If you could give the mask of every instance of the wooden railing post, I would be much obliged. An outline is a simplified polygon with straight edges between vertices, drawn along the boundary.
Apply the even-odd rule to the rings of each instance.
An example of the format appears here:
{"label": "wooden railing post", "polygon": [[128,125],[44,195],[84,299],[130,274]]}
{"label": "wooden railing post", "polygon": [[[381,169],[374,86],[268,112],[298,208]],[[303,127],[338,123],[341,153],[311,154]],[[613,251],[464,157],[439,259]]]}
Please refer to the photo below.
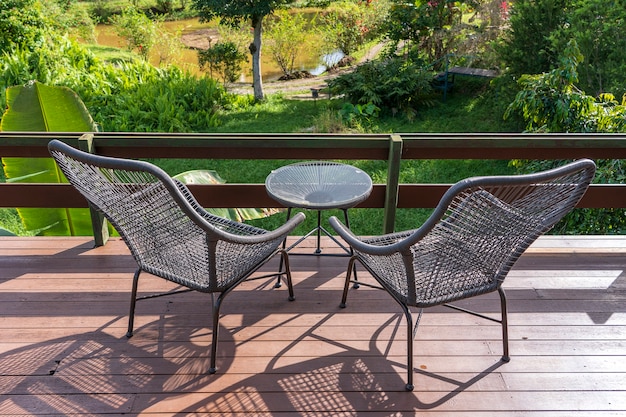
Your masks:
{"label": "wooden railing post", "polygon": [[[92,228],[94,239],[94,243],[96,247],[105,245],[109,238],[108,224],[103,215],[89,204],[90,216],[91,216]],[[82,135],[79,139],[79,149],[88,153],[95,154],[95,147],[93,141],[94,135],[90,133]]]}
{"label": "wooden railing post", "polygon": [[389,150],[388,161],[387,178],[384,208],[383,233],[389,233],[394,232],[399,189],[400,166],[402,150],[402,138],[398,135],[391,135],[389,141]]}

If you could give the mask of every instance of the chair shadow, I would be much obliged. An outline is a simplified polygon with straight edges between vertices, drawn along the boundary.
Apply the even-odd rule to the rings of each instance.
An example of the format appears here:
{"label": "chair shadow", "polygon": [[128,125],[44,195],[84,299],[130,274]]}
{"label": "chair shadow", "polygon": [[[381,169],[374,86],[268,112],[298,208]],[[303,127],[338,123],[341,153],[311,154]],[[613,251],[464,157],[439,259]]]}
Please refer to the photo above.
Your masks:
{"label": "chair shadow", "polygon": [[[377,338],[388,326],[401,327],[402,315],[393,318],[379,327],[376,333],[370,340],[368,350],[360,350],[315,335],[314,331],[334,315],[329,313],[307,332],[295,340],[275,356],[264,371],[207,396],[200,401],[186,406],[177,416],[190,416],[199,413],[218,413],[222,416],[237,415],[242,412],[253,413],[286,413],[290,415],[343,416],[368,415],[374,411],[378,415],[415,415],[416,411],[434,409],[444,404],[476,384],[503,365],[503,361],[496,363],[481,371],[466,381],[459,381],[436,373],[415,369],[416,377],[434,378],[456,388],[429,402],[420,399],[424,392],[409,392],[405,390],[404,371],[398,373],[397,368],[406,369],[406,365],[390,361],[385,357],[386,353],[377,348]],[[299,342],[312,338],[342,348],[342,352],[282,366],[278,365]]]}
{"label": "chair shadow", "polygon": [[[220,356],[220,374],[208,375],[208,347],[198,339],[206,338],[207,329],[190,326],[183,315],[175,315],[152,322],[138,329],[139,338],[128,339],[111,335],[108,326],[125,317],[119,317],[96,331],[72,335],[16,349],[0,355],[0,394],[0,415],[26,414],[46,414],[67,415],[77,413],[100,415],[110,413],[137,413],[155,410],[186,416],[204,412],[228,414],[264,412],[298,415],[308,414],[341,416],[367,414],[365,410],[374,410],[383,415],[414,415],[414,411],[432,409],[445,403],[478,382],[502,364],[495,364],[466,381],[457,381],[435,373],[416,370],[416,376],[435,378],[458,387],[429,403],[419,399],[425,393],[404,391],[404,371],[398,373],[397,368],[405,365],[389,361],[377,346],[377,337],[389,326],[400,326],[400,316],[394,317],[379,327],[369,342],[366,350],[356,349],[314,334],[335,314],[329,313],[308,330],[275,355],[264,371],[229,386],[219,385],[218,393],[212,386],[228,372],[236,355]],[[339,348],[342,352],[294,363],[288,352],[305,339],[312,338]],[[223,330],[220,343],[240,346],[251,340],[233,341],[238,329]],[[170,400],[181,408],[168,410]],[[168,329],[168,337],[163,338],[164,326]],[[198,402],[195,393],[204,393]],[[289,364],[279,365],[287,357]]]}
{"label": "chair shadow", "polygon": [[[126,320],[123,315],[92,332],[82,333],[30,345],[0,354],[0,415],[37,414],[67,415],[86,413],[94,415],[129,413],[134,409],[138,397],[145,393],[147,398],[155,398],[148,393],[172,391],[177,394],[194,391],[214,381],[220,375],[208,375],[209,361],[208,347],[192,341],[200,329],[191,327],[177,326],[179,315],[155,321],[136,330],[143,336],[126,339],[124,328],[116,328],[115,332],[123,336],[113,336],[107,327],[119,320]],[[162,339],[164,321],[175,330],[169,334],[180,332],[171,342]],[[221,359],[222,367],[229,368],[232,358]],[[229,342],[227,331],[222,331],[225,342]],[[180,342],[181,338],[190,339],[189,343]]]}

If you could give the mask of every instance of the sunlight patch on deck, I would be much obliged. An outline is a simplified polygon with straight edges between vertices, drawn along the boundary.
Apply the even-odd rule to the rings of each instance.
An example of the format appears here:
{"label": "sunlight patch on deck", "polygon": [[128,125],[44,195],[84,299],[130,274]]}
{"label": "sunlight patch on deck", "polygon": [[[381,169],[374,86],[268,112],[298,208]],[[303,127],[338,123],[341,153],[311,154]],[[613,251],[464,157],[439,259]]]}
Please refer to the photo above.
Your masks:
{"label": "sunlight patch on deck", "polygon": [[510,272],[503,285],[504,289],[525,289],[529,288],[538,289],[600,289],[604,290],[610,287],[617,278],[622,274],[623,270],[620,269],[616,270],[514,270]]}

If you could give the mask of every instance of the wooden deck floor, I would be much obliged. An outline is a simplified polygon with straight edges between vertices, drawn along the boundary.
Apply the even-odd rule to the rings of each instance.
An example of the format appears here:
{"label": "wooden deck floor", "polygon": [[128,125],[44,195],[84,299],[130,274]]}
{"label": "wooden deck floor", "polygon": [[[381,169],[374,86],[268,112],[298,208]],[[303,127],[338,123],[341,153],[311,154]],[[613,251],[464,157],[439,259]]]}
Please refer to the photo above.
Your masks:
{"label": "wooden deck floor", "polygon": [[[506,282],[510,311],[511,362],[500,363],[501,347],[499,325],[447,309],[433,309],[425,314],[415,342],[415,392],[405,392],[405,326],[397,304],[382,291],[366,288],[351,291],[346,310],[338,307],[347,258],[292,256],[296,301],[288,302],[285,288],[273,289],[270,280],[247,282],[226,298],[221,321],[218,374],[207,375],[210,338],[210,297],[194,293],[143,301],[138,304],[135,337],[125,339],[130,288],[134,264],[121,240],[113,240],[105,247],[93,249],[90,240],[82,238],[0,238],[0,415],[80,416],[97,415],[188,416],[192,415],[343,416],[530,416],[553,417],[626,416],[626,238],[542,238],[520,261]],[[498,312],[497,296],[484,296],[467,304],[483,312]],[[142,293],[169,287],[165,282],[148,276],[139,286]]]}

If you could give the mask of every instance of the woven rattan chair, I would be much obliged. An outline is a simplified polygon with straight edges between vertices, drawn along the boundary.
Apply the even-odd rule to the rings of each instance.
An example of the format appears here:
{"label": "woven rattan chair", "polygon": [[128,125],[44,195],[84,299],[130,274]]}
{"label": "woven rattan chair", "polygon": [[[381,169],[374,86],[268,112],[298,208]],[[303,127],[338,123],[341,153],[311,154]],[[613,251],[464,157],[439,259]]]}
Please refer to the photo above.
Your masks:
{"label": "woven rattan chair", "polygon": [[[408,375],[406,389],[413,390],[413,340],[424,308],[444,305],[501,323],[504,349],[502,361],[509,361],[506,296],[501,286],[508,273],[522,253],[542,234],[551,228],[576,205],[587,189],[595,173],[595,163],[590,160],[580,160],[558,168],[534,174],[513,176],[476,177],[463,180],[455,184],[446,192],[428,220],[419,229],[367,238],[358,238],[334,216],[330,220],[331,225],[354,250],[354,255],[349,262],[341,305],[345,308],[353,264],[358,260],[383,288],[402,306],[407,322],[407,337]],[[501,303],[501,318],[497,319],[454,306],[448,303],[495,291],[499,292]],[[409,306],[419,308],[415,327]]]}
{"label": "woven rattan chair", "polygon": [[[294,299],[287,252],[280,246],[290,232],[303,221],[305,215],[299,214],[274,231],[268,231],[212,215],[199,205],[185,185],[172,179],[158,167],[145,162],[92,155],[75,149],[57,140],[49,142],[49,151],[71,184],[98,210],[109,220],[124,240],[138,265],[134,276],[127,337],[132,337],[136,299],[139,275],[144,271],[186,287],[183,291],[194,290],[211,294],[213,325],[211,352],[210,373],[215,373],[220,308],[225,296],[275,255],[280,253],[285,266],[284,271],[290,300]],[[219,294],[216,300],[213,294]]]}

